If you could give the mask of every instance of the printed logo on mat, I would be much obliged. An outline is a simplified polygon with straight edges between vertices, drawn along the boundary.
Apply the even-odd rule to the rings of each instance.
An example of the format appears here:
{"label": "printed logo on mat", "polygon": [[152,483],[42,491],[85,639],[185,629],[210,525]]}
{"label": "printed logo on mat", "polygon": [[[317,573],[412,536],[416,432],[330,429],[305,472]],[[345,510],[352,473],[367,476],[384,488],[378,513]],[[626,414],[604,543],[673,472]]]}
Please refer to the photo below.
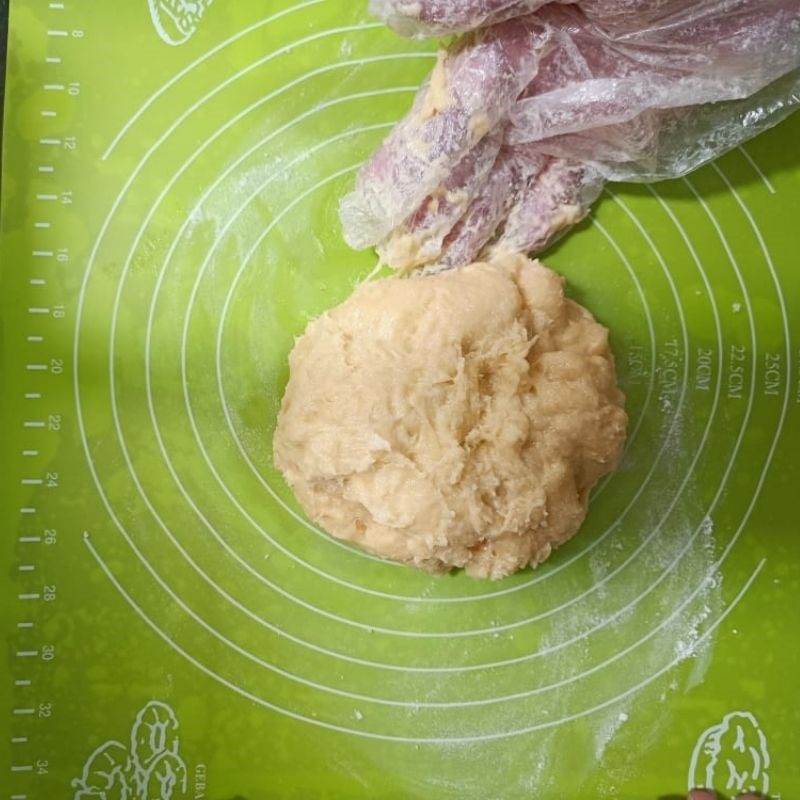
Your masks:
{"label": "printed logo on mat", "polygon": [[182,44],[189,40],[196,30],[208,7],[212,5],[213,0],[148,0],[152,21],[161,39],[168,44],[175,46]]}
{"label": "printed logo on mat", "polygon": [[85,763],[81,777],[72,780],[73,800],[110,800],[120,798],[131,800],[167,800],[185,796],[187,788],[187,768],[179,753],[178,720],[172,709],[164,703],[151,700],[138,712],[132,726],[128,746],[117,740],[108,740],[95,749]]}
{"label": "printed logo on mat", "polygon": [[735,794],[749,791],[767,794],[770,786],[769,772],[770,762],[767,740],[754,715],[745,711],[736,711],[728,714],[717,724],[710,727],[701,734],[693,751],[688,778],[689,788],[704,788],[720,790]]}

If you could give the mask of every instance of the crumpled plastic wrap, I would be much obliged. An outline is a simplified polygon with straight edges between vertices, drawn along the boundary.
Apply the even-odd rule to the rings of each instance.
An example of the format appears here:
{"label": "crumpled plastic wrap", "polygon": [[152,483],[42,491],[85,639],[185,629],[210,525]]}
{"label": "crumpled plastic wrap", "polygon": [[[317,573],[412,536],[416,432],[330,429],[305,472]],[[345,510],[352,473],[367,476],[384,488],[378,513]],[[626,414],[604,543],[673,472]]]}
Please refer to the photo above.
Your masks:
{"label": "crumpled plastic wrap", "polygon": [[372,9],[397,31],[409,35],[434,35],[468,31],[445,48],[410,110],[360,172],[354,192],[342,199],[341,217],[347,242],[357,248],[376,245],[385,262],[401,270],[432,265],[449,268],[501,250],[538,251],[584,216],[608,179],[648,181],[681,176],[777,123],[800,105],[800,0],[580,0],[576,3],[528,0],[372,0]]}

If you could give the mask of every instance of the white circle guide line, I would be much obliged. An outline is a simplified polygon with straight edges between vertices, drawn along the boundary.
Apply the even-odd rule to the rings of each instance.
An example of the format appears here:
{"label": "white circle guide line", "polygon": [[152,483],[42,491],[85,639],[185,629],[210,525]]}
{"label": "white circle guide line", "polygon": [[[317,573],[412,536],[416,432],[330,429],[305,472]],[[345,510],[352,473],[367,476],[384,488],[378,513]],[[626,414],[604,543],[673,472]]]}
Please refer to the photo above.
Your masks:
{"label": "white circle guide line", "polygon": [[[751,504],[751,506],[749,510],[748,511],[748,517],[749,515],[749,511],[753,510],[752,509],[752,507],[755,501],[755,498],[754,498]],[[762,479],[761,483],[763,483],[763,477],[764,473],[762,473]],[[730,543],[732,544],[728,547],[732,546],[733,542]],[[752,391],[752,387],[751,385],[751,389]],[[740,525],[740,529],[741,531],[741,527]],[[766,469],[766,464],[765,467]],[[723,484],[724,486],[724,481]]]}
{"label": "white circle guide line", "polygon": [[[297,201],[294,201],[289,208],[284,209],[270,224],[260,236],[245,256],[242,264],[227,294],[222,314],[222,323],[219,327],[218,331],[216,351],[217,355],[217,373],[218,385],[223,408],[229,428],[243,455],[251,465],[251,469],[257,474],[254,466],[241,445],[230,415],[221,378],[221,340],[224,328],[224,323],[229,305],[239,279],[244,270],[248,265],[255,251],[259,247],[261,242],[269,233],[275,225]],[[222,481],[208,456],[198,432],[197,441],[204,458],[222,487],[243,515],[250,519],[250,515],[245,510]],[[686,361],[684,379],[680,400],[667,439],[667,441],[679,419],[679,413],[683,406],[686,393],[686,372],[688,368],[688,358]],[[645,485],[653,473],[658,462],[656,460],[642,487],[634,499],[619,516],[617,521],[609,529],[614,529],[634,504]],[[510,591],[518,591],[543,580],[557,571],[553,570],[515,587]],[[678,307],[679,303],[677,292],[669,274],[665,273],[673,291],[673,296]],[[681,319],[684,341],[686,351],[687,333],[682,313],[679,307],[679,314]],[[191,410],[190,401],[184,380],[184,388],[190,420],[194,420]],[[488,632],[505,630],[505,625],[485,630]],[[203,267],[196,277],[196,286],[203,276]],[[482,600],[493,596],[487,593],[476,598]],[[184,343],[183,348],[185,352],[186,329],[188,321],[184,329]],[[192,300],[187,311],[187,318],[191,312]],[[470,635],[465,633],[452,633],[448,635]],[[526,622],[513,623],[513,628]],[[661,454],[666,447],[666,441],[660,452]],[[592,547],[588,547],[582,552],[586,552]],[[425,636],[426,634],[417,633],[418,636]],[[660,263],[664,264],[663,258]],[[605,535],[598,538],[603,539]]]}
{"label": "white circle guide line", "polygon": [[[88,534],[84,533],[84,541],[92,556],[120,594],[128,603],[140,619],[170,647],[205,674],[236,693],[268,709],[301,722],[350,735],[371,739],[419,744],[452,744],[503,739],[555,727],[590,715],[613,705],[644,688],[678,664],[683,657],[676,657],[667,665],[633,687],[613,698],[565,718],[551,721],[513,731],[464,737],[407,737],[374,733],[338,725],[291,711],[255,695],[219,675],[194,657],[174,641],[147,616],[117,580],[94,547]],[[718,618],[697,639],[696,646],[702,645],[738,604],[750,588],[766,562],[762,559],[739,592]]]}
{"label": "white circle guide line", "polygon": [[[235,115],[196,149],[162,191],[147,215],[135,238],[132,248],[136,247],[147,224],[155,212],[156,208],[168,191],[177,180],[210,144],[215,141],[226,131],[252,111],[310,79],[342,68],[402,59],[433,58],[436,54],[411,52],[377,56],[339,62],[321,67],[307,72],[256,101]],[[325,533],[313,526],[287,506],[271,487],[265,486],[273,498],[302,524],[326,540],[331,539]],[[352,553],[359,557],[386,565],[386,562],[362,551],[334,540],[335,545]],[[177,237],[173,242],[167,257],[168,264],[177,245]],[[283,126],[273,133],[277,135],[292,125],[294,120]],[[245,152],[244,158],[256,150],[261,145],[258,143]],[[191,213],[181,227],[180,234],[185,230],[191,217]],[[129,251],[123,281],[132,256]],[[394,562],[387,565],[394,568]],[[312,108],[307,114],[314,113]],[[324,107],[330,107],[329,102]]]}
{"label": "white circle guide line", "polygon": [[[736,188],[718,164],[712,162],[711,166],[721,178],[744,213],[755,234],[767,264],[777,295],[781,312],[783,327],[786,369],[786,379],[784,383],[784,393],[777,433],[771,445],[768,460],[772,461],[788,412],[792,376],[791,357],[791,336],[787,308],[772,256],[765,239],[751,212],[742,199]],[[751,508],[760,492],[766,477],[766,473],[762,473],[757,490],[751,504]],[[757,351],[754,350],[754,359]]]}
{"label": "white circle guide line", "polygon": [[294,13],[319,4],[327,0],[307,0],[269,16],[251,25],[244,28],[232,36],[215,46],[182,69],[148,98],[124,125],[116,135],[101,157],[103,161],[107,159],[132,126],[157,99],[180,80],[221,50],[252,32],[291,13]]}
{"label": "white circle guide line", "polygon": [[[493,629],[491,630],[495,630],[497,629]],[[784,409],[785,411],[785,406]],[[471,597],[470,599],[472,599]]]}
{"label": "white circle guide line", "polygon": [[[608,579],[614,576],[630,563],[654,536],[654,531],[634,552],[623,564],[607,575],[600,582],[596,583],[588,590],[574,597],[569,601],[553,609],[517,622],[469,631],[431,632],[416,632],[412,634],[417,638],[458,637],[497,633],[519,627],[550,616],[572,605],[602,587]],[[218,329],[216,353],[217,361],[217,377],[223,402],[223,409],[229,420],[229,427],[233,429],[220,380],[221,335],[224,329],[224,322],[229,305],[240,276],[249,264],[253,255],[262,242],[277,225],[311,190],[307,190],[297,197],[285,208],[281,210],[259,236],[244,257],[239,270],[228,292],[222,311],[222,318],[223,322]],[[245,508],[241,505],[221,479],[215,469],[206,451],[198,432],[196,432],[197,440],[204,458],[225,492],[243,515],[255,525],[255,522]],[[682,313],[679,307],[679,313],[682,323],[684,342],[686,342],[687,334]],[[686,375],[684,375],[684,385],[679,405],[681,409],[686,392]],[[678,304],[677,292],[667,272],[668,279],[673,289],[675,299]],[[184,391],[187,404],[191,403],[184,379]],[[616,527],[623,516],[628,512],[629,506],[611,527]],[[370,624],[371,629],[389,633],[387,629],[381,628]],[[190,412],[190,421],[197,431],[193,416]],[[200,271],[196,280],[196,286],[201,276]],[[684,369],[688,371],[688,358]],[[677,423],[677,413],[672,424]],[[408,635],[402,632],[397,635]],[[679,493],[685,485],[685,481]],[[353,169],[358,168],[355,164]]]}

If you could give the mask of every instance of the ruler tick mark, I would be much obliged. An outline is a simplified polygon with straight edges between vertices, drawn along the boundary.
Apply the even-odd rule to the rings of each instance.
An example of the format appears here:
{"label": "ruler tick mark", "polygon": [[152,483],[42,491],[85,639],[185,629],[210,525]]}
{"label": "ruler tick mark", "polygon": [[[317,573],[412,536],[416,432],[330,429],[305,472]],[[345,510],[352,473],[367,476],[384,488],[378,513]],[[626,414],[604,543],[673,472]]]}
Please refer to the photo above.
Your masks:
{"label": "ruler tick mark", "polygon": [[48,30],[48,36],[55,37],[65,37],[68,35],[67,31],[59,30]]}
{"label": "ruler tick mark", "polygon": [[50,3],[49,4],[49,8],[52,9],[59,10],[63,10],[64,8],[64,3],[60,2],[52,2]]}
{"label": "ruler tick mark", "polygon": [[30,715],[34,714],[35,710],[34,708],[13,708],[13,714],[18,716],[25,715]]}
{"label": "ruler tick mark", "polygon": [[[61,145],[61,139],[55,138],[43,138],[39,140],[39,144],[46,145]],[[55,198],[55,196],[52,197]]]}
{"label": "ruler tick mark", "polygon": [[57,115],[56,111],[52,110],[41,110],[40,113],[41,116],[47,118],[53,118],[57,116]]}
{"label": "ruler tick mark", "polygon": [[21,507],[20,509],[20,513],[30,515],[35,514],[37,510],[35,507]]}
{"label": "ruler tick mark", "polygon": [[33,765],[11,765],[11,772],[28,772],[33,770]]}
{"label": "ruler tick mark", "polygon": [[47,91],[61,91],[66,87],[62,84],[44,84],[43,88]]}
{"label": "ruler tick mark", "polygon": [[27,650],[25,651],[17,651],[16,656],[21,658],[36,657],[40,654],[37,650]]}
{"label": "ruler tick mark", "polygon": [[[23,426],[27,428],[45,428],[45,422],[38,420],[28,420],[23,422]],[[22,451],[25,453],[34,453],[39,451]]]}
{"label": "ruler tick mark", "polygon": [[53,173],[55,170],[53,166],[51,165],[40,165],[37,170],[41,173]]}
{"label": "ruler tick mark", "polygon": [[18,593],[18,599],[23,600],[37,600],[41,597],[40,593]]}
{"label": "ruler tick mark", "polygon": [[54,255],[54,251],[44,250],[33,250],[31,254],[35,257],[39,257],[43,258],[47,257],[51,257]]}
{"label": "ruler tick mark", "polygon": [[44,480],[40,479],[22,479],[21,482],[22,485],[42,485]]}
{"label": "ruler tick mark", "polygon": [[[22,543],[37,543],[41,542],[41,536],[20,536],[18,540]],[[25,598],[28,599],[34,599],[32,598]]]}
{"label": "ruler tick mark", "polygon": [[45,285],[46,283],[45,279],[37,278],[33,278],[28,282],[32,285]]}
{"label": "ruler tick mark", "polygon": [[29,679],[18,679],[14,681],[15,686],[30,686],[31,684],[31,680]]}
{"label": "ruler tick mark", "polygon": [[28,742],[28,737],[24,736],[17,736],[11,738],[11,742],[14,744],[23,744]]}
{"label": "ruler tick mark", "polygon": [[29,371],[43,371],[47,370],[47,364],[27,364],[25,368]]}
{"label": "ruler tick mark", "polygon": [[34,227],[37,228],[42,229],[46,229],[50,228],[50,223],[45,221],[38,221],[34,223]]}
{"label": "ruler tick mark", "polygon": [[31,335],[26,337],[27,341],[35,343],[41,342],[45,341],[43,337],[38,335]]}
{"label": "ruler tick mark", "polygon": [[36,195],[37,199],[44,202],[47,201],[57,201],[57,194],[51,194],[41,193]]}
{"label": "ruler tick mark", "polygon": [[23,456],[30,457],[38,456],[40,451],[36,450],[23,450],[22,453]]}
{"label": "ruler tick mark", "polygon": [[27,311],[31,314],[50,314],[50,307],[29,307]]}
{"label": "ruler tick mark", "polygon": [[28,392],[24,394],[25,399],[41,399],[41,393],[37,392]]}

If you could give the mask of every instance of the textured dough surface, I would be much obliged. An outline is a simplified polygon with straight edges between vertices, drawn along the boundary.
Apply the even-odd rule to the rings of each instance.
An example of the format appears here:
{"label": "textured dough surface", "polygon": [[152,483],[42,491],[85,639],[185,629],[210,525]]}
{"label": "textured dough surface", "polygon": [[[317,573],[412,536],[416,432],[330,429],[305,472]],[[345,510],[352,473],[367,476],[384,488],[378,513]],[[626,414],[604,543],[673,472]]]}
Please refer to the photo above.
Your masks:
{"label": "textured dough surface", "polygon": [[358,544],[374,554],[439,573],[460,566],[476,578],[498,578],[543,561],[553,549],[574,535],[585,518],[590,487],[617,465],[621,455],[627,421],[605,330],[584,308],[564,296],[562,279],[549,269],[520,255],[437,274],[385,279],[361,285],[346,301],[310,323],[290,354],[290,375],[274,439],[274,459],[309,516],[333,536]]}

